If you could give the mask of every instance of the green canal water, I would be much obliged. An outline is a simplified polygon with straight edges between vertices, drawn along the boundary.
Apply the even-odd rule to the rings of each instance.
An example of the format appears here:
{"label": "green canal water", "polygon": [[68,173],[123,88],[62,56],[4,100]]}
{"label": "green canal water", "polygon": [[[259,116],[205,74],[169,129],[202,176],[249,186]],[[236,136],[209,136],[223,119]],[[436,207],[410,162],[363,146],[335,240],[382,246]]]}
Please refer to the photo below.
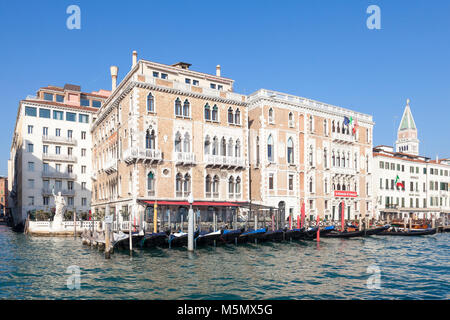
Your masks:
{"label": "green canal water", "polygon": [[[315,242],[270,243],[257,245],[235,245],[202,248],[191,254],[184,249],[166,249],[136,250],[131,258],[128,251],[116,252],[109,261],[104,258],[102,252],[82,245],[80,239],[45,238],[33,237],[15,233],[5,226],[0,226],[0,299],[450,299],[450,264],[449,233],[420,237],[395,237],[377,236],[359,239],[322,239],[319,245]],[[79,269],[79,288],[77,289],[74,271]]]}

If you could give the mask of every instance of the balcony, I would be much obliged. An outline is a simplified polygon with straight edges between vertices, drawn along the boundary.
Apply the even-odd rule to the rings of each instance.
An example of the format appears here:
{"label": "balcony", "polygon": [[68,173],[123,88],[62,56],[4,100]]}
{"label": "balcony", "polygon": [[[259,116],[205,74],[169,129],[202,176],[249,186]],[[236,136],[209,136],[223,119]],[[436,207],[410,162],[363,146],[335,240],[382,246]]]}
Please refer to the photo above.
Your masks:
{"label": "balcony", "polygon": [[340,133],[332,132],[331,136],[333,140],[333,141],[346,144],[351,144],[355,142],[355,136],[351,134],[344,134]]}
{"label": "balcony", "polygon": [[42,178],[62,179],[66,179],[75,180],[77,179],[77,175],[72,173],[62,172],[42,172]]}
{"label": "balcony", "polygon": [[176,164],[185,165],[194,165],[195,163],[195,155],[194,153],[184,152],[175,152],[175,160]]}
{"label": "balcony", "polygon": [[[58,194],[58,192],[61,192],[61,195],[66,196],[74,196],[75,194],[75,190],[57,189],[55,189],[54,192],[56,194]],[[43,188],[42,190],[42,194],[46,196],[49,195],[49,196],[54,194],[53,193],[52,190],[47,188]]]}
{"label": "balcony", "polygon": [[55,143],[60,144],[73,145],[73,146],[77,145],[77,140],[73,138],[69,137],[54,136],[44,135],[42,137],[42,142],[49,143]]}
{"label": "balcony", "polygon": [[244,159],[236,157],[225,156],[215,155],[205,155],[205,161],[207,166],[209,166],[221,168],[243,168],[245,167],[245,163]]}
{"label": "balcony", "polygon": [[152,149],[131,148],[124,151],[123,156],[124,161],[128,164],[141,161],[144,162],[157,163],[161,161],[162,161],[162,154],[160,150]]}
{"label": "balcony", "polygon": [[104,172],[108,174],[108,175],[113,173],[116,172],[117,172],[117,159],[111,159],[106,162],[104,166]]}
{"label": "balcony", "polygon": [[42,155],[42,159],[45,160],[51,161],[66,162],[76,162],[78,158],[72,155],[53,154],[46,153],[43,153]]}
{"label": "balcony", "polygon": [[332,167],[332,173],[340,175],[347,176],[356,175],[356,171],[354,168],[342,167]]}

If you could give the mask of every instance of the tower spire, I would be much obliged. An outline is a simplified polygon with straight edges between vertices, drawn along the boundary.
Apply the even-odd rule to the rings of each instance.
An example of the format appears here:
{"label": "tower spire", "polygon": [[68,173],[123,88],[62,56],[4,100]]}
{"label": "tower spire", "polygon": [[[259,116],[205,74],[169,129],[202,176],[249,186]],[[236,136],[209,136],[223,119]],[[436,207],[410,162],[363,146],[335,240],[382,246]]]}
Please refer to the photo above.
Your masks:
{"label": "tower spire", "polygon": [[409,97],[406,101],[406,105],[400,123],[397,134],[396,151],[415,155],[419,155],[419,144],[417,128],[410,108],[410,101]]}

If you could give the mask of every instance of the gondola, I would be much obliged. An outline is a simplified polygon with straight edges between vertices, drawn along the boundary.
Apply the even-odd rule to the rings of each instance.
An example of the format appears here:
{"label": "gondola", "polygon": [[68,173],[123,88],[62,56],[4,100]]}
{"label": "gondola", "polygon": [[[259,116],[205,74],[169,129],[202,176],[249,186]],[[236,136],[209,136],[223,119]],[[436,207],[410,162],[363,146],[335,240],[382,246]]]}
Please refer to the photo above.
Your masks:
{"label": "gondola", "polygon": [[322,228],[320,231],[320,236],[323,236],[333,231],[334,229],[335,231],[335,227],[333,226],[329,226]]}
{"label": "gondola", "polygon": [[152,233],[146,235],[141,239],[140,244],[141,247],[147,247],[164,246],[167,242],[166,240],[169,234],[169,230],[164,232]]}
{"label": "gondola", "polygon": [[268,230],[265,228],[261,228],[256,230],[251,229],[239,235],[238,240],[239,243],[252,242],[257,241],[257,240],[262,238],[266,232]]}
{"label": "gondola", "polygon": [[[168,242],[170,248],[171,247],[178,247],[187,246],[188,242],[188,233],[182,232],[181,231],[179,232],[170,234],[166,241]],[[198,230],[194,232],[194,240],[197,236],[198,237],[199,232]]]}
{"label": "gondola", "polygon": [[305,235],[304,239],[308,239],[310,240],[315,238],[317,234],[318,227],[310,227],[306,229]]}
{"label": "gondola", "polygon": [[414,236],[431,235],[436,234],[437,230],[436,228],[420,229],[411,229],[408,231],[403,230],[405,229],[395,228],[391,228],[390,230],[384,231],[378,234],[378,235],[397,236]]}
{"label": "gondola", "polygon": [[297,228],[295,229],[289,229],[285,231],[285,240],[296,240],[305,239],[306,237],[306,230],[303,228]]}
{"label": "gondola", "polygon": [[343,231],[333,230],[331,232],[324,234],[323,233],[323,237],[327,238],[344,238],[359,237],[364,236],[364,230],[358,231],[360,230],[351,231],[347,230]]}
{"label": "gondola", "polygon": [[218,230],[218,231],[211,232],[207,231],[200,232],[199,235],[195,238],[195,242],[196,246],[209,245],[217,243],[223,232],[222,230]]}
{"label": "gondola", "polygon": [[392,226],[388,225],[384,225],[384,226],[374,228],[366,229],[365,232],[365,236],[375,235],[379,234],[384,231],[389,229]]}
{"label": "gondola", "polygon": [[219,239],[220,242],[225,243],[235,243],[239,236],[243,233],[245,229],[243,228],[239,229],[231,230],[226,229],[224,230]]}
{"label": "gondola", "polygon": [[286,229],[281,229],[277,230],[267,230],[260,239],[262,241],[273,241],[277,242],[282,241],[285,239],[285,233]]}

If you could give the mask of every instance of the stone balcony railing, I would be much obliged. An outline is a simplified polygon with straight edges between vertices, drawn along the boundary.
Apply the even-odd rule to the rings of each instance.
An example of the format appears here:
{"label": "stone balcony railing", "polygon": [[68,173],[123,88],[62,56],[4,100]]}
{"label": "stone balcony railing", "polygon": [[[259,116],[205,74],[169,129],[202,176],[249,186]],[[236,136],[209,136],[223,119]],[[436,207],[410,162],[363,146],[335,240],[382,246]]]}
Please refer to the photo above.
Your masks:
{"label": "stone balcony railing", "polygon": [[205,155],[205,162],[207,166],[220,167],[228,167],[241,168],[245,167],[245,163],[244,159],[237,157],[224,156],[216,155]]}
{"label": "stone balcony railing", "polygon": [[351,134],[346,134],[334,132],[333,133],[332,131],[331,136],[333,140],[334,141],[349,144],[356,142],[355,136]]}
{"label": "stone balcony railing", "polygon": [[123,152],[123,158],[125,162],[130,163],[137,161],[150,162],[158,162],[162,161],[162,154],[160,150],[154,149],[146,149],[134,147],[128,149]]}
{"label": "stone balcony railing", "polygon": [[77,145],[77,140],[73,138],[69,137],[53,136],[47,135],[43,135],[42,138],[42,142],[51,143],[65,144],[72,145]]}
{"label": "stone balcony railing", "polygon": [[47,188],[43,188],[42,190],[42,194],[45,195],[52,195],[53,193],[58,194],[58,192],[61,192],[61,195],[66,196],[74,196],[75,194],[75,190],[59,189],[54,189],[54,190]]}
{"label": "stone balcony railing", "polygon": [[43,153],[42,155],[42,159],[45,160],[55,161],[66,162],[76,162],[78,158],[72,155],[53,154],[46,153]]}
{"label": "stone balcony railing", "polygon": [[177,164],[186,165],[194,165],[196,161],[196,158],[194,153],[186,152],[175,152],[175,159],[174,159]]}
{"label": "stone balcony railing", "polygon": [[356,170],[354,168],[340,167],[332,167],[331,169],[332,173],[343,175],[356,175]]}
{"label": "stone balcony railing", "polygon": [[117,171],[117,159],[111,159],[107,161],[106,162],[104,165],[104,170],[107,174],[111,174]]}
{"label": "stone balcony railing", "polygon": [[46,178],[61,179],[66,179],[75,180],[77,179],[77,175],[72,173],[62,172],[42,172],[42,178]]}

